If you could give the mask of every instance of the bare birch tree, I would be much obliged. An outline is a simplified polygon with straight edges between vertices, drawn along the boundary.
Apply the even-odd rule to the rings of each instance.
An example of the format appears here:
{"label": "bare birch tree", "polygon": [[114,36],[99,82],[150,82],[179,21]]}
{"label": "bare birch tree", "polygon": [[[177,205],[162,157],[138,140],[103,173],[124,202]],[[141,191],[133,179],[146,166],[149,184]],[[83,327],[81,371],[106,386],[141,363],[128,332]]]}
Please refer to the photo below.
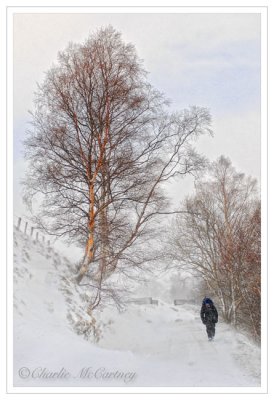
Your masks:
{"label": "bare birch tree", "polygon": [[181,112],[169,113],[165,97],[151,86],[133,45],[123,43],[120,34],[111,27],[107,27],[90,36],[84,44],[70,44],[67,49],[58,54],[58,62],[46,74],[44,81],[37,89],[32,117],[32,127],[25,142],[26,156],[29,161],[29,172],[25,181],[26,192],[25,199],[30,205],[33,198],[43,195],[40,210],[36,215],[36,223],[48,233],[85,245],[83,261],[77,277],[79,284],[85,275],[95,282],[98,288],[98,295],[94,304],[100,301],[100,290],[102,281],[116,270],[120,261],[132,257],[131,247],[147,233],[154,217],[168,211],[168,203],[162,188],[163,183],[175,176],[193,173],[203,167],[205,160],[194,151],[191,144],[200,135],[210,133],[210,115],[206,109],[195,107]]}
{"label": "bare birch tree", "polygon": [[253,331],[258,332],[258,313],[260,309],[260,303],[251,311],[254,306],[250,301],[251,296],[259,298],[260,274],[260,242],[258,201],[256,195],[256,180],[235,171],[229,159],[222,156],[212,164],[207,174],[197,180],[195,187],[195,194],[185,200],[181,214],[177,216],[173,224],[170,236],[170,247],[169,256],[176,260],[179,265],[201,275],[207,283],[208,287],[219,299],[225,320],[237,325],[240,321],[241,309],[250,306],[249,313],[245,313],[245,320],[252,318],[256,314],[256,321],[257,327],[253,325]]}

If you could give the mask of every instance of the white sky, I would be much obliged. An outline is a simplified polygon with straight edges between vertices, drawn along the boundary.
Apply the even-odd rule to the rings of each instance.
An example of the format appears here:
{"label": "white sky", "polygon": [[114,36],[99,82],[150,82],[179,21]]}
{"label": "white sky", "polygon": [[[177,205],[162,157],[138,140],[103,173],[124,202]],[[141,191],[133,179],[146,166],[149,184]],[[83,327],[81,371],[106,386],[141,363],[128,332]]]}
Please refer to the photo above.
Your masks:
{"label": "white sky", "polygon": [[[144,66],[150,73],[149,80],[156,87],[165,93],[168,98],[172,100],[172,108],[179,109],[192,105],[205,106],[210,109],[213,121],[214,138],[202,138],[197,144],[198,150],[212,160],[223,154],[230,157],[236,168],[259,179],[260,175],[260,14],[170,14],[131,14],[15,14],[14,19],[14,204],[19,214],[23,209],[21,198],[19,181],[24,173],[24,165],[21,141],[24,137],[29,119],[28,111],[32,106],[33,93],[36,87],[36,82],[41,82],[44,74],[56,59],[57,52],[65,48],[69,41],[82,42],[97,28],[110,24],[122,33],[124,41],[133,43],[136,47],[139,57],[144,60]],[[171,186],[171,193],[176,201],[180,201],[192,188],[192,181],[189,179]]]}

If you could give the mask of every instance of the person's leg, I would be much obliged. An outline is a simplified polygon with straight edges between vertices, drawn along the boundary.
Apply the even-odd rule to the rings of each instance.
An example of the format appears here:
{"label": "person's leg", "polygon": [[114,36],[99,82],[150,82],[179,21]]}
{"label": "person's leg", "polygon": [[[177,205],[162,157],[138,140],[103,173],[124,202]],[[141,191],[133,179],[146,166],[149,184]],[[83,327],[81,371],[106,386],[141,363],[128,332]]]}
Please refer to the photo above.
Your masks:
{"label": "person's leg", "polygon": [[206,325],[206,331],[209,339],[211,339],[212,335],[211,330],[211,325],[212,324],[208,323]]}
{"label": "person's leg", "polygon": [[215,333],[215,323],[213,323],[212,326],[212,336],[214,339]]}

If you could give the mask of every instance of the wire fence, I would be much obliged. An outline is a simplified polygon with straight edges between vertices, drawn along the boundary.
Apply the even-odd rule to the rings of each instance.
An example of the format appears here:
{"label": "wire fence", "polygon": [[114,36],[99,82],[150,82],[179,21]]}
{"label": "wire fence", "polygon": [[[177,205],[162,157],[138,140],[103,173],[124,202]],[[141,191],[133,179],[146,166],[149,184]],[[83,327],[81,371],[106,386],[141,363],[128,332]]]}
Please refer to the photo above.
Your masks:
{"label": "wire fence", "polygon": [[[14,214],[14,227],[16,230],[21,232],[27,235],[35,241],[45,243],[46,246],[50,247],[51,245],[51,241],[46,238],[47,237],[40,232],[36,227],[32,225],[32,221],[26,217],[19,216]],[[131,299],[127,302],[129,303],[133,303],[139,305],[149,305],[147,304],[159,306],[158,305],[158,300],[156,300],[151,297],[146,297],[148,298],[137,298]]]}
{"label": "wire fence", "polygon": [[49,246],[51,245],[51,241],[47,239],[45,235],[44,235],[35,227],[30,223],[33,222],[26,217],[24,217],[14,215],[14,223],[15,229],[29,236],[35,240],[38,241],[42,242]]}

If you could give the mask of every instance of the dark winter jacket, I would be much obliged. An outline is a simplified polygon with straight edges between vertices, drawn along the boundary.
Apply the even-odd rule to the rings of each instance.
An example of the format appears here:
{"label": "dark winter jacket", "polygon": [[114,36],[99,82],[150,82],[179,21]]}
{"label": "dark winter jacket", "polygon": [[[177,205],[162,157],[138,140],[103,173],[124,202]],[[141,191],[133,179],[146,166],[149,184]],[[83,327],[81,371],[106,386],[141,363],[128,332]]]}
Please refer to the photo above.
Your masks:
{"label": "dark winter jacket", "polygon": [[203,324],[216,323],[218,322],[218,313],[216,307],[215,308],[214,304],[211,304],[209,308],[204,304],[203,303],[200,314]]}

